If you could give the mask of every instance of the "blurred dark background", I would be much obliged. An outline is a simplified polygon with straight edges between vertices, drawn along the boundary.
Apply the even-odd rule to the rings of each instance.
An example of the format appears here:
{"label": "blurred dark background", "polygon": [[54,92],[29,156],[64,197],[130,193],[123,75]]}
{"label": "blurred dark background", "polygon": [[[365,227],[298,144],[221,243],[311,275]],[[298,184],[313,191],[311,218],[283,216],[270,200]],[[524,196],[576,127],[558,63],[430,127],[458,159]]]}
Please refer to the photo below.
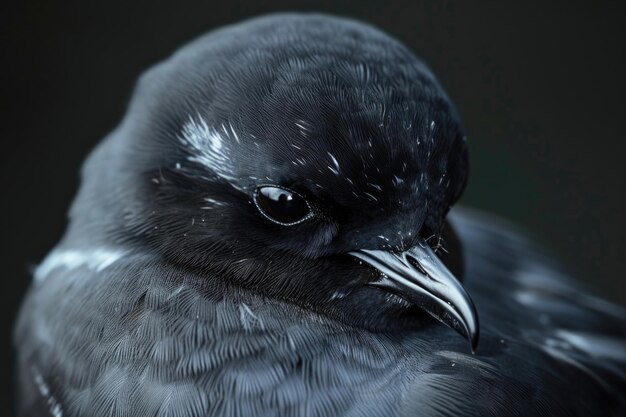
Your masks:
{"label": "blurred dark background", "polygon": [[289,10],[325,11],[367,20],[401,39],[431,66],[460,110],[470,145],[472,175],[463,203],[499,214],[524,226],[566,263],[568,270],[594,287],[600,295],[626,305],[626,281],[624,275],[626,249],[624,135],[625,106],[625,16],[618,2],[499,2],[417,1],[402,3],[383,1],[272,2],[264,1],[173,1],[165,4],[153,1],[111,1],[96,3],[74,0],[60,2],[27,0],[0,5],[0,118],[2,193],[1,213],[3,278],[0,283],[2,366],[1,415],[8,415],[12,396],[10,331],[20,300],[30,280],[29,271],[61,237],[65,226],[66,212],[77,187],[79,166],[89,151],[121,118],[137,75],[156,62],[165,58],[181,44],[217,26],[272,11]]}

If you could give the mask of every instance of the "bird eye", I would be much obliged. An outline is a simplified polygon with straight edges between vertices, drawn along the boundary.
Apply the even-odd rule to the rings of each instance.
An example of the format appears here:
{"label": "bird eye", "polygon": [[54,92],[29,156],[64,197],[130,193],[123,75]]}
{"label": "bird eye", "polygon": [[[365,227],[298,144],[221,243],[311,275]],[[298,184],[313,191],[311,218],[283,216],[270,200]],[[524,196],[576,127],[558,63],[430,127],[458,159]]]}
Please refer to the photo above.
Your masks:
{"label": "bird eye", "polygon": [[260,186],[255,190],[254,197],[254,201],[258,209],[264,217],[276,223],[287,226],[298,224],[312,216],[311,208],[307,202],[303,197],[292,191],[278,186]]}

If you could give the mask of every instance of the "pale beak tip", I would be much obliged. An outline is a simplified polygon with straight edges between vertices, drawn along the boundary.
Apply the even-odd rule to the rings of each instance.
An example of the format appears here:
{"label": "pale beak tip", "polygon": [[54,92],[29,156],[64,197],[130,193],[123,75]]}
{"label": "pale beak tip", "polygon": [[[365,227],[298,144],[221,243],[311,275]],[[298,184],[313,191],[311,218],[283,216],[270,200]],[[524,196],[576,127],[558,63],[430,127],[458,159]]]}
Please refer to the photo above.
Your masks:
{"label": "pale beak tip", "polygon": [[464,317],[462,331],[458,331],[469,341],[472,354],[475,354],[477,349],[480,336],[480,331],[478,315],[474,305],[468,295],[469,302],[471,307],[471,313],[468,317]]}
{"label": "pale beak tip", "polygon": [[475,354],[477,350],[479,339],[479,331],[477,330],[471,334],[469,338],[470,345],[472,354]]}

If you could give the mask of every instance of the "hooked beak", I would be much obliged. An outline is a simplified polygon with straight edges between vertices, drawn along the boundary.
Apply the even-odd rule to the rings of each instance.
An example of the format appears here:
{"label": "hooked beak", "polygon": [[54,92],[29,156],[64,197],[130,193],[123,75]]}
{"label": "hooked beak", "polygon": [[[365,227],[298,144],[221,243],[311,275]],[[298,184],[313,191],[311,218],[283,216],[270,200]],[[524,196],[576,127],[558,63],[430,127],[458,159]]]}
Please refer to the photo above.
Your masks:
{"label": "hooked beak", "polygon": [[458,332],[470,342],[472,353],[476,350],[479,337],[479,319],[474,305],[469,295],[460,283],[441,261],[424,240],[420,240],[416,246],[402,253],[396,253],[380,250],[371,250],[365,249],[349,252],[350,255],[368,264],[380,272],[384,279],[371,284],[397,294],[418,306],[435,318]]}

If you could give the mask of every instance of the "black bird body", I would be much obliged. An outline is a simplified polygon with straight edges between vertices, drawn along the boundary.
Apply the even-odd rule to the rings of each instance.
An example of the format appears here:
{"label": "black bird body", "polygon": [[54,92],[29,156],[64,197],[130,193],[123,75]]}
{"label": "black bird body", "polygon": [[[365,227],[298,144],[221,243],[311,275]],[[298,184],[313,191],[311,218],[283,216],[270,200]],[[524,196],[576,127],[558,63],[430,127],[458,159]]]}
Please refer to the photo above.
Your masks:
{"label": "black bird body", "polygon": [[[84,168],[82,187],[73,206],[67,235],[39,267],[16,328],[22,416],[391,416],[452,415],[622,415],[626,406],[626,312],[586,293],[522,237],[491,218],[463,210],[445,216],[462,191],[467,177],[466,146],[455,111],[432,74],[402,45],[370,27],[352,21],[321,16],[274,15],[216,31],[192,43],[142,77],[124,122],[93,152]],[[463,339],[399,295],[376,287],[380,275],[346,255],[360,249],[402,252],[429,236],[447,238],[450,255],[439,253],[471,293],[481,320],[481,342],[474,355]],[[306,197],[311,214],[299,224],[278,225],[260,215],[254,191],[268,184],[286,187]],[[417,305],[454,328],[454,321],[418,298]],[[457,331],[471,338],[472,326]],[[461,316],[471,325],[473,315]]]}

